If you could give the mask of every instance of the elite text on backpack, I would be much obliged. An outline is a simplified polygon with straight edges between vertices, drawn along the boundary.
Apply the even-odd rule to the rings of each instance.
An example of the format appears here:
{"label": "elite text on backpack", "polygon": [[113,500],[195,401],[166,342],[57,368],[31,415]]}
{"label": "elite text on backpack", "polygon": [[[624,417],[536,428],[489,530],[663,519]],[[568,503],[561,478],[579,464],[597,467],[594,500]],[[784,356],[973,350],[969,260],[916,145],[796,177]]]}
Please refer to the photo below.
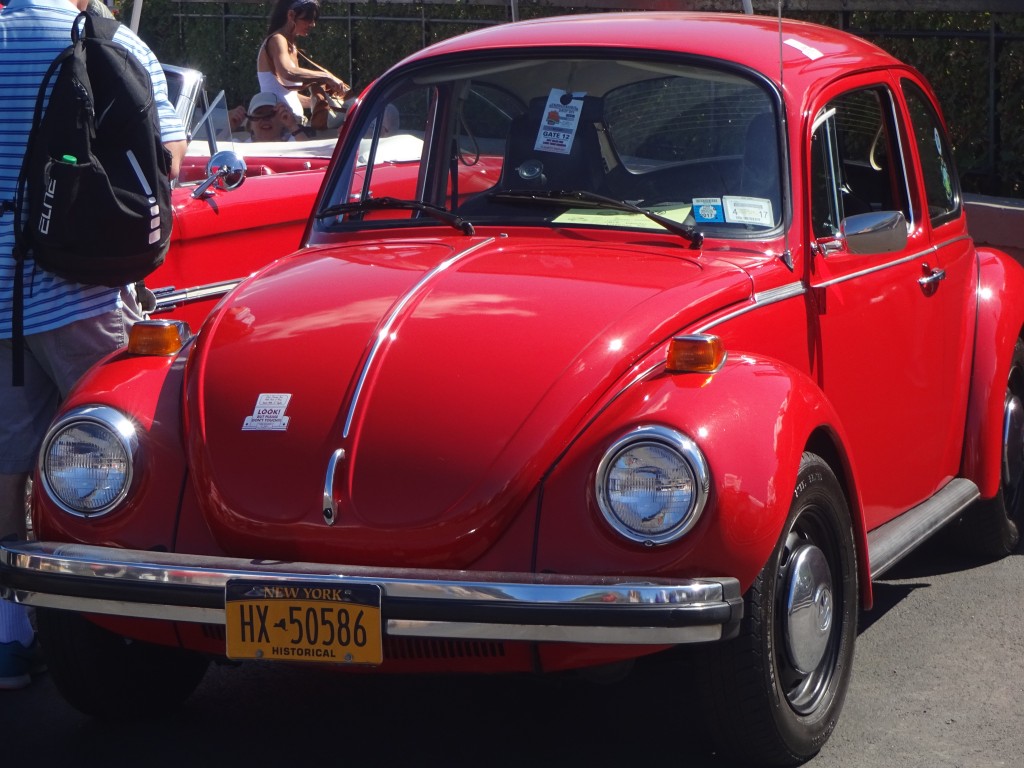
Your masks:
{"label": "elite text on backpack", "polygon": [[[162,263],[170,241],[172,219],[169,180],[170,156],[162,143],[158,116],[149,73],[128,49],[113,41],[119,22],[82,13],[71,28],[71,45],[56,57],[45,75],[38,94],[33,124],[19,179],[15,216],[16,256],[22,262],[29,250],[39,266],[64,278],[86,284],[121,286],[141,280]],[[44,115],[42,106],[53,72],[57,74]],[[21,214],[27,201],[27,219]]]}

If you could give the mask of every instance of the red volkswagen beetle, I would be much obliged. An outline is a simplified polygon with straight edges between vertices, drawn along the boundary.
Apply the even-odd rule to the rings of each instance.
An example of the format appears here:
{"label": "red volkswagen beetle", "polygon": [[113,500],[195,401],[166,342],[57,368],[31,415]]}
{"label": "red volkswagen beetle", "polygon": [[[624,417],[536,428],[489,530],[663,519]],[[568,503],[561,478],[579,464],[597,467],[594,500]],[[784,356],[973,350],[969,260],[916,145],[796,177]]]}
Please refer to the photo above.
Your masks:
{"label": "red volkswagen beetle", "polygon": [[137,324],[128,349],[92,370],[66,402],[41,450],[32,506],[37,541],[3,543],[0,577],[7,598],[38,606],[39,629],[57,687],[80,710],[105,717],[174,705],[196,688],[211,657],[318,663],[327,670],[465,672],[552,671],[617,664],[660,652],[668,666],[684,644],[703,656],[704,681],[663,679],[701,696],[722,749],[765,765],[798,763],[816,753],[835,727],[850,680],[858,611],[872,604],[872,581],[940,527],[960,525],[964,543],[993,558],[1017,547],[1024,445],[1024,271],[1003,253],[975,247],[968,233],[946,127],[931,89],[916,71],[860,39],[823,27],[752,16],[643,13],[579,16],[498,26],[437,44],[403,61],[373,84],[351,112],[298,251],[261,270],[224,297],[195,335],[171,321]]}

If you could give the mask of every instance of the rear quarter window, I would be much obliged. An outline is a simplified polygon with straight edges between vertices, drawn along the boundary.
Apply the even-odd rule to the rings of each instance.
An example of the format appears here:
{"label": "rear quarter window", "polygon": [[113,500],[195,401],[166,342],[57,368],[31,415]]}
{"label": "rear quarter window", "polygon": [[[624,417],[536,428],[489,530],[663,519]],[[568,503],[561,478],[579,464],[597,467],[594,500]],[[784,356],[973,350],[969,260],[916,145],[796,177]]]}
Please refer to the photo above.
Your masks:
{"label": "rear quarter window", "polygon": [[928,214],[933,227],[959,217],[961,205],[960,189],[947,134],[930,98],[912,81],[904,79],[902,85],[912,125],[913,133],[919,156],[927,201]]}

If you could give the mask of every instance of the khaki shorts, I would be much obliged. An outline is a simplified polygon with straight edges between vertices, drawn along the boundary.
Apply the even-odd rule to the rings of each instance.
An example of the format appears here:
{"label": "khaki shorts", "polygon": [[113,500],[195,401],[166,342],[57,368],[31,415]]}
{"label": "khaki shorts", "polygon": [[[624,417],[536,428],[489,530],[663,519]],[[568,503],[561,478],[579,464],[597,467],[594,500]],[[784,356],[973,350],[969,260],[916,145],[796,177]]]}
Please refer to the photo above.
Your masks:
{"label": "khaki shorts", "polygon": [[18,474],[29,472],[34,466],[42,440],[60,402],[85,371],[101,358],[125,345],[131,324],[142,318],[134,293],[128,288],[121,290],[121,307],[53,330],[25,336],[24,387],[12,386],[12,367],[13,353],[11,339],[0,340],[0,474]]}

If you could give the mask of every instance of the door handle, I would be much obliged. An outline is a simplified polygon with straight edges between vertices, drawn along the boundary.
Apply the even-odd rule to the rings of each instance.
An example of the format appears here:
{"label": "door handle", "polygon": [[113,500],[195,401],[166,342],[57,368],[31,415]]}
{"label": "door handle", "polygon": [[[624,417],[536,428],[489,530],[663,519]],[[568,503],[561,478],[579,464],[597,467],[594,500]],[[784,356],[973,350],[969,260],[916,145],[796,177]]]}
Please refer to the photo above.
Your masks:
{"label": "door handle", "polygon": [[946,279],[946,271],[940,268],[932,268],[926,263],[921,266],[925,275],[917,280],[925,294],[929,296],[935,293],[941,281]]}

